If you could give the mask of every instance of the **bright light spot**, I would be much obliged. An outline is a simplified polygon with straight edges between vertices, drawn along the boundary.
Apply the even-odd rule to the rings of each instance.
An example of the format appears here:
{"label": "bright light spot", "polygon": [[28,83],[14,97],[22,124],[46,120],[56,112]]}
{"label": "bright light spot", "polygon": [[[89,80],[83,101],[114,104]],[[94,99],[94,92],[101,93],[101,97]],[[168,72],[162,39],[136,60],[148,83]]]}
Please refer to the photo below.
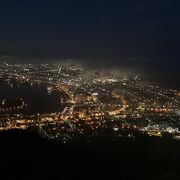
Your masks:
{"label": "bright light spot", "polygon": [[114,131],[118,131],[120,129],[116,127],[113,128]]}

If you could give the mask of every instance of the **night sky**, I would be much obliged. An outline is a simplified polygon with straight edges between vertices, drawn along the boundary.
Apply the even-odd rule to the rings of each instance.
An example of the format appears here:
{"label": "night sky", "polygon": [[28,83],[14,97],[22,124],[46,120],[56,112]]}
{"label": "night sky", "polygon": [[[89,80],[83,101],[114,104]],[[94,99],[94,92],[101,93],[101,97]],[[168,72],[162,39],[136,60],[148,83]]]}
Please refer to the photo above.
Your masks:
{"label": "night sky", "polygon": [[[180,50],[180,0],[97,0],[43,0],[0,0],[0,54],[10,55],[33,56],[39,57],[44,56],[48,57],[69,58],[79,60],[90,63],[89,66],[106,68],[112,67],[143,74],[151,78],[156,79],[180,86]],[[25,57],[22,61],[26,61]]]}
{"label": "night sky", "polygon": [[56,55],[66,57],[107,57],[111,58],[124,57],[180,57],[179,49],[180,35],[180,0],[152,0],[148,1],[142,0],[95,0],[42,0],[0,0],[0,20],[1,24],[0,31],[0,53],[11,54],[44,55]]}

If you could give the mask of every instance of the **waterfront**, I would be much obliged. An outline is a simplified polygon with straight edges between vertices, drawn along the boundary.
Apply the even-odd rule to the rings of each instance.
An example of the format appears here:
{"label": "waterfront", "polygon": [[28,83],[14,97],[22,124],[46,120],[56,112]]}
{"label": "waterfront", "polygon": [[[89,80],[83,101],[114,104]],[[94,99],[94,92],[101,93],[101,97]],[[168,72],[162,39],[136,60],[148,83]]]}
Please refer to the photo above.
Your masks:
{"label": "waterfront", "polygon": [[31,114],[42,113],[60,112],[63,110],[62,106],[60,102],[61,95],[59,92],[55,91],[51,93],[48,93],[47,88],[46,86],[36,84],[32,85],[28,83],[16,84],[13,85],[13,87],[7,83],[2,81],[0,83],[0,102],[2,102],[4,98],[5,99],[9,99],[22,98],[27,105],[29,107],[20,112],[25,113]]}

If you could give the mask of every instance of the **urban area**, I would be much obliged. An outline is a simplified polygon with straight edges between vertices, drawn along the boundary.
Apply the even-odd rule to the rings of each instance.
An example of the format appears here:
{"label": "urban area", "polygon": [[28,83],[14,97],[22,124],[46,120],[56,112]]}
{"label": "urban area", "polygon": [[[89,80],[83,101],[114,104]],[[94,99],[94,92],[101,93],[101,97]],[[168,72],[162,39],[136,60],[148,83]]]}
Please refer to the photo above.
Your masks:
{"label": "urban area", "polygon": [[[46,138],[56,140],[63,143],[77,142],[82,139],[91,142],[96,141],[98,138],[105,139],[109,138],[115,141],[120,138],[126,138],[135,139],[137,134],[145,134],[148,136],[157,136],[161,139],[164,135],[176,140],[180,140],[180,91],[173,89],[162,88],[159,83],[154,83],[143,80],[138,75],[133,77],[122,77],[122,76],[107,70],[95,70],[89,69],[78,63],[50,63],[28,64],[0,62],[0,87],[3,89],[0,98],[0,131],[12,129],[25,129],[35,131],[39,133]],[[35,112],[23,94],[15,91],[23,87],[30,88],[44,88],[48,98],[54,94],[58,94],[57,99],[58,104],[56,103],[58,107],[53,109],[53,102],[46,102],[40,97],[38,106]],[[49,110],[43,108],[46,104]],[[31,99],[31,94],[29,94],[29,99]],[[36,90],[32,93],[36,94]]]}

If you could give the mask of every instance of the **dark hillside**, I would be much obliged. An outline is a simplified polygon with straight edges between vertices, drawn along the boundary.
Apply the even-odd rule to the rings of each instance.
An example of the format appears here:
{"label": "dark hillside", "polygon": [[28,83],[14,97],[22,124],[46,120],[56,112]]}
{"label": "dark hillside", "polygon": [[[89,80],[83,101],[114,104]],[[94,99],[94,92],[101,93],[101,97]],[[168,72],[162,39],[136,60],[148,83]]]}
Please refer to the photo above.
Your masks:
{"label": "dark hillside", "polygon": [[157,180],[167,180],[171,179],[180,180],[180,143],[172,140],[155,138],[141,137],[134,141],[130,140],[122,140],[116,143],[108,142],[90,144],[84,143],[65,145],[55,143],[44,140],[37,134],[26,131],[16,130],[10,130],[12,131],[0,132],[1,173],[1,176],[21,179],[90,179],[102,179],[106,178],[111,179],[122,179]]}

